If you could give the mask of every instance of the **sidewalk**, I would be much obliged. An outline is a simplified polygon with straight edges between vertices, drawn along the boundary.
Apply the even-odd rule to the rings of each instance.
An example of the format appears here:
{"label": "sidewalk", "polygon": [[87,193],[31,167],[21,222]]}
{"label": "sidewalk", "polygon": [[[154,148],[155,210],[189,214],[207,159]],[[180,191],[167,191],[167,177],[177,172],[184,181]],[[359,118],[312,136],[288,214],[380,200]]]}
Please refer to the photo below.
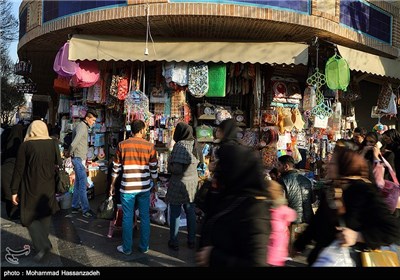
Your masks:
{"label": "sidewalk", "polygon": [[[117,252],[116,247],[122,244],[121,231],[116,229],[112,238],[107,237],[109,221],[101,219],[85,218],[80,214],[70,215],[67,210],[60,210],[53,218],[50,237],[53,247],[52,251],[38,264],[33,259],[36,253],[32,247],[27,255],[16,256],[18,264],[13,264],[6,260],[7,248],[14,250],[23,250],[25,245],[32,245],[27,229],[18,222],[11,221],[5,218],[4,204],[2,201],[1,230],[1,266],[9,268],[26,267],[117,267],[195,267],[195,250],[186,247],[186,231],[181,230],[179,238],[180,242],[180,248],[178,252],[168,248],[169,230],[168,225],[151,224],[150,248],[149,252],[145,254],[138,252],[139,231],[134,230],[134,250],[132,255],[127,256]],[[299,257],[292,261],[288,262],[288,266],[305,266],[305,257]],[[100,195],[89,202],[95,211],[105,195]]]}

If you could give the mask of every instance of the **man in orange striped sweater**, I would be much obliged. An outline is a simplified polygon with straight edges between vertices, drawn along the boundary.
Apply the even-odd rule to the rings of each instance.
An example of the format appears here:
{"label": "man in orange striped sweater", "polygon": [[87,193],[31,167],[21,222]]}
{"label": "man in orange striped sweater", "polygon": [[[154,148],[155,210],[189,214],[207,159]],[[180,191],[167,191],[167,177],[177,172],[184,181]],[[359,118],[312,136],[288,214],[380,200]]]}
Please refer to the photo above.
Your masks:
{"label": "man in orange striped sweater", "polygon": [[118,251],[129,256],[132,252],[132,247],[133,243],[132,232],[135,204],[138,203],[140,222],[140,236],[139,251],[143,253],[147,252],[149,248],[150,224],[150,218],[149,214],[151,181],[156,180],[158,176],[157,169],[157,156],[154,145],[143,138],[146,133],[145,123],[139,119],[132,122],[131,127],[133,136],[126,140],[119,143],[114,160],[113,165],[112,179],[110,187],[110,195],[115,195],[115,183],[119,173],[122,172],[122,177],[120,189],[120,194],[123,214],[122,223],[122,234],[123,244],[117,247]]}

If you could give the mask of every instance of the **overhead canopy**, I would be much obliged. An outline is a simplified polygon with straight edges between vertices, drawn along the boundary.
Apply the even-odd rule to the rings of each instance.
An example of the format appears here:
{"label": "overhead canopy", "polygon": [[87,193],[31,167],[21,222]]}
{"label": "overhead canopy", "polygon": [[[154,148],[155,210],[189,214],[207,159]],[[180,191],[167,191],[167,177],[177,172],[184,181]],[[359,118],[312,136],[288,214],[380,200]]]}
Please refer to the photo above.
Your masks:
{"label": "overhead canopy", "polygon": [[108,61],[112,60],[135,61],[164,61],[225,62],[237,62],[289,64],[302,64],[307,65],[308,61],[308,45],[304,44],[285,42],[262,43],[258,42],[198,42],[158,41],[148,43],[148,55],[145,55],[145,51],[146,45],[144,40],[139,40],[122,37],[87,35],[78,34],[73,36],[70,41],[69,54],[69,60],[103,60]]}
{"label": "overhead canopy", "polygon": [[394,60],[379,56],[348,48],[343,46],[337,45],[339,51],[341,55],[348,63],[351,70],[355,70],[369,73],[393,78],[400,79],[400,60]]}

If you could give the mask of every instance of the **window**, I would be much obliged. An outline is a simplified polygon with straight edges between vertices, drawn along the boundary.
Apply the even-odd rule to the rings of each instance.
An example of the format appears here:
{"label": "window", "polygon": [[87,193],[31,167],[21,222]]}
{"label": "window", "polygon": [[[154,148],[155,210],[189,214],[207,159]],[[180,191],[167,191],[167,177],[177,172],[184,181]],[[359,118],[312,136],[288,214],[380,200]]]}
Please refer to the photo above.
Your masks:
{"label": "window", "polygon": [[106,1],[102,0],[96,1],[95,0],[91,1],[53,1],[43,0],[43,23],[65,16],[85,11],[90,10],[96,9],[100,9],[104,7],[117,6],[122,6],[127,4],[125,0],[116,1],[118,0],[110,1]]}
{"label": "window", "polygon": [[369,35],[386,43],[391,44],[392,22],[392,15],[368,3],[358,0],[342,0],[340,3],[340,22],[345,25],[351,28],[361,32]]}

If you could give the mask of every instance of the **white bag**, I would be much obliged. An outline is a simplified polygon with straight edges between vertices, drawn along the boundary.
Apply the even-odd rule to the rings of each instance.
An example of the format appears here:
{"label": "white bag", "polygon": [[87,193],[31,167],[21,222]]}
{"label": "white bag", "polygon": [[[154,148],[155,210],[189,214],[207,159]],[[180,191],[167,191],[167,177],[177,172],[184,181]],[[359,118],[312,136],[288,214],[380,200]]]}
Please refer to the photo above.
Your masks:
{"label": "white bag", "polygon": [[351,259],[349,248],[340,246],[339,240],[334,240],[330,245],[322,250],[318,256],[316,260],[312,265],[312,267],[356,267],[354,260]]}

